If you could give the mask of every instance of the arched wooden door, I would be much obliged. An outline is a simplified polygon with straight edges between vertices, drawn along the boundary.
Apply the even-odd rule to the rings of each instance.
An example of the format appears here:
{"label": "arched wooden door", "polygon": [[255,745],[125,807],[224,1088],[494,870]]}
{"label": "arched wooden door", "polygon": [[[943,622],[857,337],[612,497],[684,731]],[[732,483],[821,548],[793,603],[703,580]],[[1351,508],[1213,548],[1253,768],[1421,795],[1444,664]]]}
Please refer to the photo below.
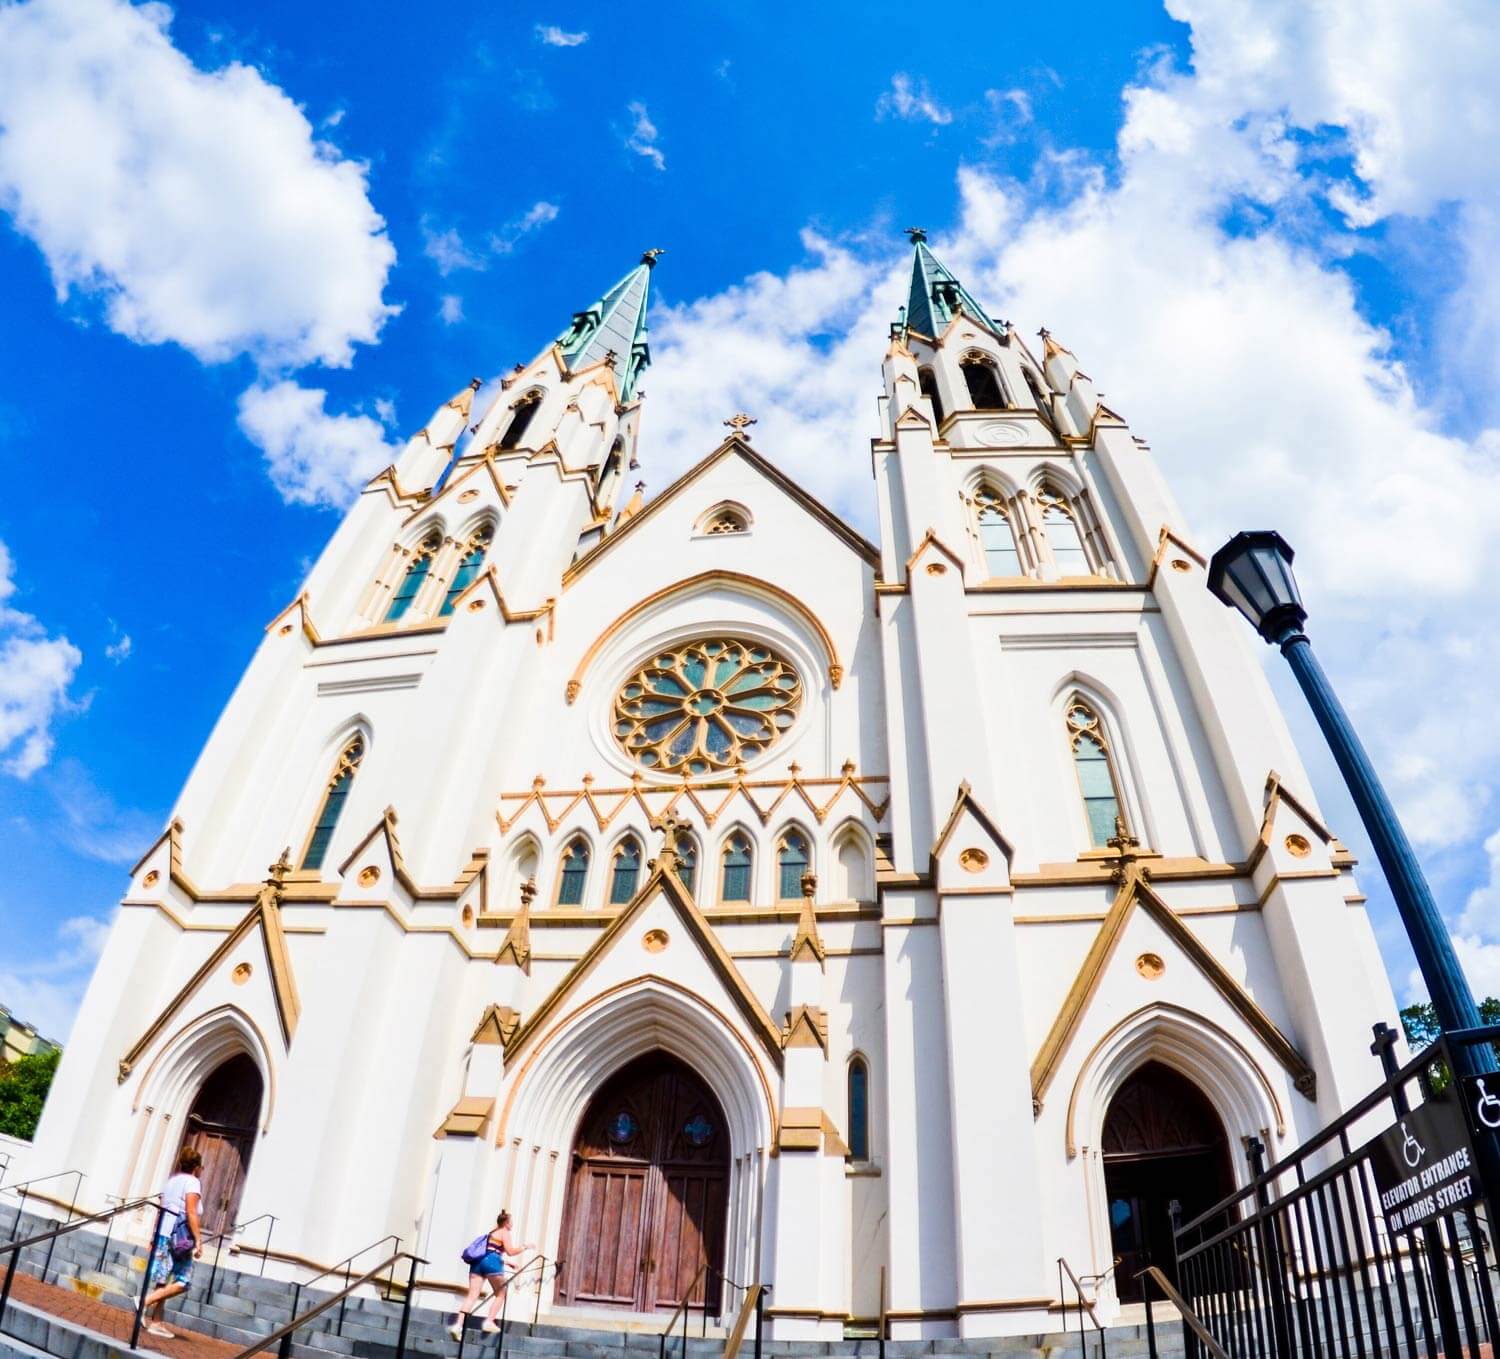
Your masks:
{"label": "arched wooden door", "polygon": [[1102,1149],[1114,1255],[1121,1257],[1115,1274],[1119,1298],[1134,1301],[1142,1296],[1136,1274],[1150,1263],[1173,1275],[1174,1263],[1169,1206],[1174,1199],[1181,1205],[1183,1222],[1192,1219],[1233,1190],[1227,1135],[1217,1114],[1200,1089],[1191,1080],[1163,1064],[1150,1061],[1131,1074],[1112,1099],[1103,1128]]}
{"label": "arched wooden door", "polygon": [[204,1161],[199,1176],[203,1187],[200,1210],[206,1236],[229,1230],[235,1223],[240,1199],[257,1132],[264,1086],[258,1067],[248,1055],[240,1054],[225,1061],[205,1080],[188,1115],[183,1145],[196,1147]]}
{"label": "arched wooden door", "polygon": [[602,1087],[584,1114],[573,1150],[559,1256],[564,1261],[558,1299],[564,1303],[648,1311],[676,1308],[686,1297],[690,1307],[718,1311],[721,1290],[698,1277],[703,1264],[721,1269],[726,1225],[730,1157],[728,1135],[717,1099],[688,1067],[665,1053],[655,1052],[628,1064]]}

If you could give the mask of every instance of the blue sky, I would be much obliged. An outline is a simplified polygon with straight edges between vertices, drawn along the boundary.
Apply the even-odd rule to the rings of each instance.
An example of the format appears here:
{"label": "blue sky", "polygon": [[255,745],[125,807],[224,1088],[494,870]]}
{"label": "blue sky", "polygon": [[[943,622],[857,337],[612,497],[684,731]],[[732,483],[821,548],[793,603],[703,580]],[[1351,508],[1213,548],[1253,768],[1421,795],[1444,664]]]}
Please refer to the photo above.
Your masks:
{"label": "blue sky", "polygon": [[[884,331],[899,298],[905,226],[916,222],[995,314],[1054,330],[1155,451],[1203,548],[1242,526],[1278,525],[1296,543],[1317,639],[1399,800],[1481,991],[1500,991],[1500,731],[1487,702],[1500,650],[1484,566],[1500,544],[1494,373],[1500,354],[1500,195],[1471,159],[1500,135],[1500,28],[1477,2],[1436,0],[1418,17],[1359,5],[1210,1],[977,11],[970,5],[601,7],[126,4],[121,0],[0,0],[0,444],[13,488],[0,512],[0,816],[9,870],[0,885],[0,1002],[63,1037],[128,865],[154,836],[267,621],[294,593],[352,490],[455,389],[531,356],[649,246],[660,246],[642,461],[654,488],[710,449],[737,407],[760,416],[756,443],[857,523],[871,522],[868,456]],[[1334,828],[1360,852],[1363,837],[1296,696],[1274,668]],[[1381,944],[1401,998],[1412,994],[1410,953],[1364,852]]]}

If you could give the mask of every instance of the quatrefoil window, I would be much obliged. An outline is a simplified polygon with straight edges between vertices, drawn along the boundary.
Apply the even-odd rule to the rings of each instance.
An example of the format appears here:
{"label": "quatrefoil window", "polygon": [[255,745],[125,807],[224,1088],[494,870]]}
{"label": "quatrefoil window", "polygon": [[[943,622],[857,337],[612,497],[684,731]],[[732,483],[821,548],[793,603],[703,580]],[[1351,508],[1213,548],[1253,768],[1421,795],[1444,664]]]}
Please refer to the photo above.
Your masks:
{"label": "quatrefoil window", "polygon": [[675,773],[698,774],[730,768],[765,751],[795,722],[802,700],[802,680],[791,664],[763,644],[723,638],[687,644],[660,652],[626,680],[615,700],[614,733],[624,750],[646,768]]}

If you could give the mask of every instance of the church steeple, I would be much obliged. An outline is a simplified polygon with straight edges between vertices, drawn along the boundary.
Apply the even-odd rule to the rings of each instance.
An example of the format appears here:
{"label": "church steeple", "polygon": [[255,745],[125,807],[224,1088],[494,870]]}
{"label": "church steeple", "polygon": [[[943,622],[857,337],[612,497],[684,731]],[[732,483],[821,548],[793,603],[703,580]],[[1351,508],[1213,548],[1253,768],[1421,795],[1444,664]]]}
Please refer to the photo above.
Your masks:
{"label": "church steeple", "polygon": [[611,353],[615,354],[620,400],[626,403],[632,398],[640,376],[650,362],[646,322],[650,274],[662,250],[652,249],[644,253],[640,263],[620,280],[589,308],[575,314],[572,324],[556,341],[569,369],[576,371],[603,360]]}
{"label": "church steeple", "polygon": [[927,234],[923,228],[913,227],[905,230],[913,242],[914,252],[905,317],[905,326],[922,334],[937,337],[957,312],[962,310],[997,334],[1002,330],[988,315],[952,272],[937,259],[927,246]]}

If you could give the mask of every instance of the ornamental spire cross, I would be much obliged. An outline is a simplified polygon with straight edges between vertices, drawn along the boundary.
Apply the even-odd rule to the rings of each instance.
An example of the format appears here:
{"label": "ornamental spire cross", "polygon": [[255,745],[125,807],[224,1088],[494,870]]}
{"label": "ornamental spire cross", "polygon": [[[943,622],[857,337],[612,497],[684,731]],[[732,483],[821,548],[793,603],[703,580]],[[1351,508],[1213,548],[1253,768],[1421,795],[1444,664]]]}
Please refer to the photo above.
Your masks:
{"label": "ornamental spire cross", "polygon": [[738,435],[748,440],[750,436],[747,428],[758,423],[756,419],[743,412],[739,412],[722,423],[731,428]]}

